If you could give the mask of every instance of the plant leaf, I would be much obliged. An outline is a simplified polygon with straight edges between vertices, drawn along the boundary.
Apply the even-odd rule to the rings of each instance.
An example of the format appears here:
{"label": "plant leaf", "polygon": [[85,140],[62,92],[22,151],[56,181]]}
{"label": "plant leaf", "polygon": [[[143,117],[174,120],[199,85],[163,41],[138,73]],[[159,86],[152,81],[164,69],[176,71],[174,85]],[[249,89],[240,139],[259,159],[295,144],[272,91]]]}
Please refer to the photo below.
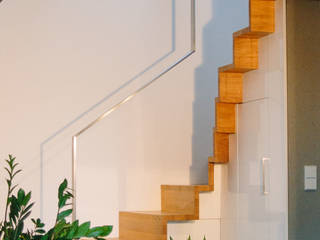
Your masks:
{"label": "plant leaf", "polygon": [[48,240],[49,238],[49,236],[51,236],[53,231],[52,228],[51,230],[41,237],[41,240]]}
{"label": "plant leaf", "polygon": [[34,203],[32,203],[26,207],[22,212],[21,214],[23,215],[27,212],[33,207]]}
{"label": "plant leaf", "polygon": [[69,198],[70,197],[64,195],[60,197],[58,203],[58,207],[59,209],[63,208],[66,204],[66,202]]}
{"label": "plant leaf", "polygon": [[67,187],[68,183],[66,179],[64,179],[64,180],[60,185],[58,191],[58,198],[61,198],[62,197],[64,192]]}
{"label": "plant leaf", "polygon": [[18,173],[22,172],[21,168],[20,170],[17,170],[12,176],[13,179]]}
{"label": "plant leaf", "polygon": [[30,210],[29,212],[27,212],[23,217],[22,216],[20,221],[23,222],[26,218],[30,216],[31,212]]}
{"label": "plant leaf", "polygon": [[9,160],[5,160],[10,167],[11,169],[11,164]]}
{"label": "plant leaf", "polygon": [[79,221],[77,220],[73,222],[69,231],[68,236],[67,234],[67,239],[73,239],[74,237],[74,235],[77,230],[79,225]]}
{"label": "plant leaf", "polygon": [[74,236],[74,238],[80,238],[86,236],[86,235],[88,232],[90,228],[90,222],[86,222],[82,224],[78,227],[78,228]]}
{"label": "plant leaf", "polygon": [[16,239],[21,239],[19,237],[21,234],[23,230],[24,226],[24,222],[22,221],[21,220],[18,224],[15,235],[16,237]]}
{"label": "plant leaf", "polygon": [[112,231],[113,230],[113,226],[103,226],[99,228],[102,228],[104,231],[100,236],[104,237],[109,235]]}
{"label": "plant leaf", "polygon": [[68,210],[63,211],[60,213],[59,214],[57,218],[57,221],[61,221],[60,220],[65,218],[69,216],[72,212],[72,209],[68,209]]}
{"label": "plant leaf", "polygon": [[6,179],[7,184],[10,189],[11,183],[12,182],[8,179]]}
{"label": "plant leaf", "polygon": [[10,195],[14,190],[15,190],[18,185],[14,185],[16,186],[13,186],[9,192]]}
{"label": "plant leaf", "polygon": [[13,170],[17,165],[18,167],[19,163],[14,163],[14,162],[16,158],[13,158],[12,161],[11,166]]}
{"label": "plant leaf", "polygon": [[91,238],[100,236],[103,232],[103,229],[100,229],[100,227],[96,227],[91,229],[90,229],[86,235],[86,237],[87,237]]}
{"label": "plant leaf", "polygon": [[62,220],[55,225],[54,230],[54,234],[57,235],[60,233],[65,226],[66,225],[66,221],[64,219]]}
{"label": "plant leaf", "polygon": [[29,192],[24,198],[22,202],[22,205],[25,206],[27,205],[31,198],[31,192]]}
{"label": "plant leaf", "polygon": [[11,178],[12,178],[12,174],[8,168],[7,167],[3,168],[5,169],[10,177]]}
{"label": "plant leaf", "polygon": [[19,204],[23,205],[22,204],[22,203],[25,197],[25,191],[23,189],[19,189],[18,192],[18,200]]}
{"label": "plant leaf", "polygon": [[44,234],[45,232],[46,231],[42,229],[38,229],[34,232],[41,234]]}
{"label": "plant leaf", "polygon": [[89,230],[87,234],[86,233],[86,237],[96,238],[99,237],[104,237],[109,235],[112,231],[113,227],[111,226],[101,226],[99,227],[95,227]]}

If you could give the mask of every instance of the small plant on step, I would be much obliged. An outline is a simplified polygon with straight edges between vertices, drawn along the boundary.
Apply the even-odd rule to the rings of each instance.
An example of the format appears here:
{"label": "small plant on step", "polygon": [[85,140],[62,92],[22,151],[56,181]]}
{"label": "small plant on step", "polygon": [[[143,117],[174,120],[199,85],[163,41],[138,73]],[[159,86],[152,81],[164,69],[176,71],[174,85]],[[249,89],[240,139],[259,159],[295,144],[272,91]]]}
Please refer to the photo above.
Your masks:
{"label": "small plant on step", "polygon": [[4,218],[0,223],[0,240],[67,240],[78,239],[84,237],[94,238],[100,240],[104,237],[109,235],[112,230],[112,226],[108,226],[90,227],[90,222],[86,222],[80,225],[78,220],[68,223],[67,218],[71,215],[73,210],[69,202],[73,197],[72,190],[68,188],[68,183],[66,179],[61,183],[58,189],[58,209],[54,226],[46,232],[45,225],[40,219],[31,219],[34,225],[34,230],[24,230],[25,221],[27,220],[31,213],[34,202],[30,203],[31,197],[31,192],[25,193],[24,189],[19,189],[15,195],[14,192],[18,185],[14,185],[13,181],[17,174],[21,173],[21,169],[17,169],[18,163],[15,162],[15,158],[9,154],[9,158],[6,162],[8,166],[5,169],[8,175],[7,182],[8,190],[7,194]]}

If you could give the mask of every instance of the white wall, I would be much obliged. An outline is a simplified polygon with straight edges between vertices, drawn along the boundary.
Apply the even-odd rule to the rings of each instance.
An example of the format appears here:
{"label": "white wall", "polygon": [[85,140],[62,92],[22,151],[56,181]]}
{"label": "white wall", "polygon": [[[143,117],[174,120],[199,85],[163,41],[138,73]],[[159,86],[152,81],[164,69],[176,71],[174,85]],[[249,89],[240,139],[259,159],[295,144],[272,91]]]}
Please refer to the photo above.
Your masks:
{"label": "white wall", "polygon": [[[287,197],[288,193],[287,186],[287,148],[286,117],[286,75],[285,16],[285,1],[280,0],[276,2],[276,32],[271,35],[260,40],[259,53],[259,70],[247,73],[244,79],[244,104],[238,105],[237,132],[231,139],[232,144],[230,164],[223,166],[222,173],[223,178],[222,182],[221,235],[221,240],[254,240],[258,239],[269,240],[287,240]],[[269,164],[270,174],[266,181],[270,186],[268,195],[263,194],[263,175],[262,160],[263,156],[271,159]]]}
{"label": "white wall", "polygon": [[319,66],[320,48],[320,31],[314,31],[314,26],[320,22],[320,1],[305,1],[287,0],[287,38],[288,80],[288,140],[289,204],[289,239],[293,240],[306,239],[310,240],[319,238],[320,230],[319,225],[319,221],[315,221],[319,215],[320,208],[317,207],[320,201],[320,197],[319,190],[313,191],[305,191],[304,180],[304,167],[308,165],[314,165],[319,167],[319,149],[320,138],[317,126],[320,119],[318,108],[319,100],[319,80],[320,70]]}
{"label": "white wall", "polygon": [[[1,77],[0,100],[1,123],[0,128],[0,159],[4,159],[8,153],[14,154],[25,171],[18,179],[22,186],[33,191],[33,199],[38,203],[32,213],[36,216],[43,215],[45,221],[51,223],[55,212],[57,184],[66,176],[70,181],[71,169],[71,136],[106,109],[150,79],[185,53],[190,45],[189,36],[189,4],[182,0],[89,1],[81,0],[30,0],[26,1],[8,0],[0,4],[0,32],[1,36],[0,55]],[[197,2],[197,53],[126,105],[79,138],[78,191],[79,219],[92,219],[95,224],[114,224],[117,236],[117,211],[122,210],[151,210],[160,209],[160,184],[198,184],[207,182],[207,157],[212,154],[212,127],[214,123],[214,99],[217,95],[217,67],[232,62],[232,32],[248,25],[248,0],[202,0]],[[209,208],[201,210],[201,217],[207,219],[196,224],[194,232],[200,235],[211,234],[206,232],[208,221],[219,225],[220,211],[218,192],[201,195],[201,205]],[[0,188],[3,193],[5,186],[2,181]],[[181,225],[177,224],[178,235]]]}

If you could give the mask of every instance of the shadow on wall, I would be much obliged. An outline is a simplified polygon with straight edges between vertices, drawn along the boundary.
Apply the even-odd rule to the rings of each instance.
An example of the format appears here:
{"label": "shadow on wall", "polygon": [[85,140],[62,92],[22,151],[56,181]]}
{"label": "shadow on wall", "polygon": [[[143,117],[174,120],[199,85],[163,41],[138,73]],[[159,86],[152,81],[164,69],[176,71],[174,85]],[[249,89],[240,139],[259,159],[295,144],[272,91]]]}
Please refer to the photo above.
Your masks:
{"label": "shadow on wall", "polygon": [[[207,24],[203,30],[203,41],[200,45],[202,48],[203,62],[195,71],[195,98],[193,106],[193,126],[192,149],[192,165],[190,171],[190,181],[192,184],[207,183],[207,158],[212,152],[212,138],[211,123],[214,122],[214,99],[217,95],[217,67],[231,62],[232,56],[232,42],[231,33],[239,27],[247,25],[246,13],[240,12],[239,9],[245,9],[243,2],[248,2],[248,0],[234,0],[230,1],[212,0],[208,0],[212,5],[212,18]],[[49,213],[43,214],[44,204],[48,204],[43,197],[51,197],[44,192],[51,189],[44,189],[44,185],[47,188],[46,181],[64,173],[51,172],[50,168],[57,169],[51,166],[55,164],[57,157],[51,158],[47,152],[48,148],[52,154],[53,150],[49,147],[57,142],[57,138],[63,138],[63,148],[59,141],[59,146],[69,154],[63,160],[68,161],[71,159],[71,137],[77,129],[74,127],[83,124],[83,119],[92,113],[106,102],[110,100],[128,86],[165,59],[175,51],[175,35],[176,37],[175,21],[176,15],[175,10],[176,0],[172,0],[172,49],[156,61],[127,82],[122,86],[106,96],[81,114],[76,118],[54,133],[41,143],[41,187],[40,191],[41,201],[41,216],[46,215],[51,216]],[[118,181],[123,185],[126,180],[124,175],[118,172]],[[65,169],[68,162],[60,162],[66,171],[70,171]],[[120,201],[125,201],[126,197],[119,194]],[[46,165],[46,174],[42,169],[45,161]],[[58,154],[63,151],[59,149],[56,153]],[[197,4],[202,4],[199,0]],[[120,205],[125,205],[121,202]]]}
{"label": "shadow on wall", "polygon": [[[49,162],[56,160],[55,157],[46,157],[44,152],[48,149],[47,145],[55,140],[59,137],[67,138],[70,139],[67,143],[64,140],[65,146],[61,147],[60,152],[62,148],[63,149],[70,148],[71,139],[70,132],[73,135],[81,129],[73,130],[74,126],[90,114],[107,102],[112,100],[112,98],[118,97],[121,95],[120,99],[123,99],[128,96],[123,96],[122,92],[133,83],[137,81],[142,76],[149,72],[158,65],[162,63],[170,56],[176,51],[176,0],[171,0],[171,16],[172,20],[171,27],[171,47],[170,51],[166,53],[133,77],[122,85],[104,97],[96,103],[86,110],[80,114],[74,119],[45,139],[40,145],[40,199],[40,214],[43,218],[43,211],[44,201],[43,197],[45,193],[44,192],[44,163],[50,167],[53,164]],[[87,124],[94,119],[86,123]],[[55,156],[58,153],[54,153]],[[61,142],[61,138],[59,141]]]}
{"label": "shadow on wall", "polygon": [[195,99],[193,105],[193,125],[192,148],[192,164],[190,172],[190,182],[193,184],[198,184],[200,183],[207,184],[207,175],[203,174],[207,172],[208,157],[212,155],[213,147],[213,136],[212,127],[215,126],[215,98],[218,97],[218,67],[232,63],[232,32],[233,32],[248,25],[248,17],[247,7],[242,7],[248,5],[248,0],[226,1],[212,0],[212,18],[205,26],[202,33],[202,48],[203,62],[195,71]]}

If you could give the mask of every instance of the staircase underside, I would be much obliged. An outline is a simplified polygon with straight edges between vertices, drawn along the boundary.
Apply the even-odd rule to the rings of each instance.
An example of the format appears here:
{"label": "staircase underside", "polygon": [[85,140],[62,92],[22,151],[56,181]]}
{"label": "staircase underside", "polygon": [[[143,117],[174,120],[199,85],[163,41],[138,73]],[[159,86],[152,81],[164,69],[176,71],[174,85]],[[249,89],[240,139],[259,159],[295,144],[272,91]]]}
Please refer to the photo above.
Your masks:
{"label": "staircase underside", "polygon": [[199,220],[199,194],[202,192],[214,191],[214,164],[228,163],[229,159],[229,135],[236,133],[236,104],[241,104],[243,97],[243,76],[246,72],[258,69],[258,60],[259,56],[258,49],[259,39],[274,32],[275,24],[275,0],[250,0],[249,8],[250,26],[234,33],[233,36],[233,63],[219,68],[219,96],[216,100],[215,114],[216,118],[216,126],[213,130],[214,144],[214,156],[208,158],[208,185],[182,186],[177,186],[165,185],[161,186],[161,211],[139,212],[119,212],[119,234],[121,240],[167,240],[167,222],[174,221]]}

